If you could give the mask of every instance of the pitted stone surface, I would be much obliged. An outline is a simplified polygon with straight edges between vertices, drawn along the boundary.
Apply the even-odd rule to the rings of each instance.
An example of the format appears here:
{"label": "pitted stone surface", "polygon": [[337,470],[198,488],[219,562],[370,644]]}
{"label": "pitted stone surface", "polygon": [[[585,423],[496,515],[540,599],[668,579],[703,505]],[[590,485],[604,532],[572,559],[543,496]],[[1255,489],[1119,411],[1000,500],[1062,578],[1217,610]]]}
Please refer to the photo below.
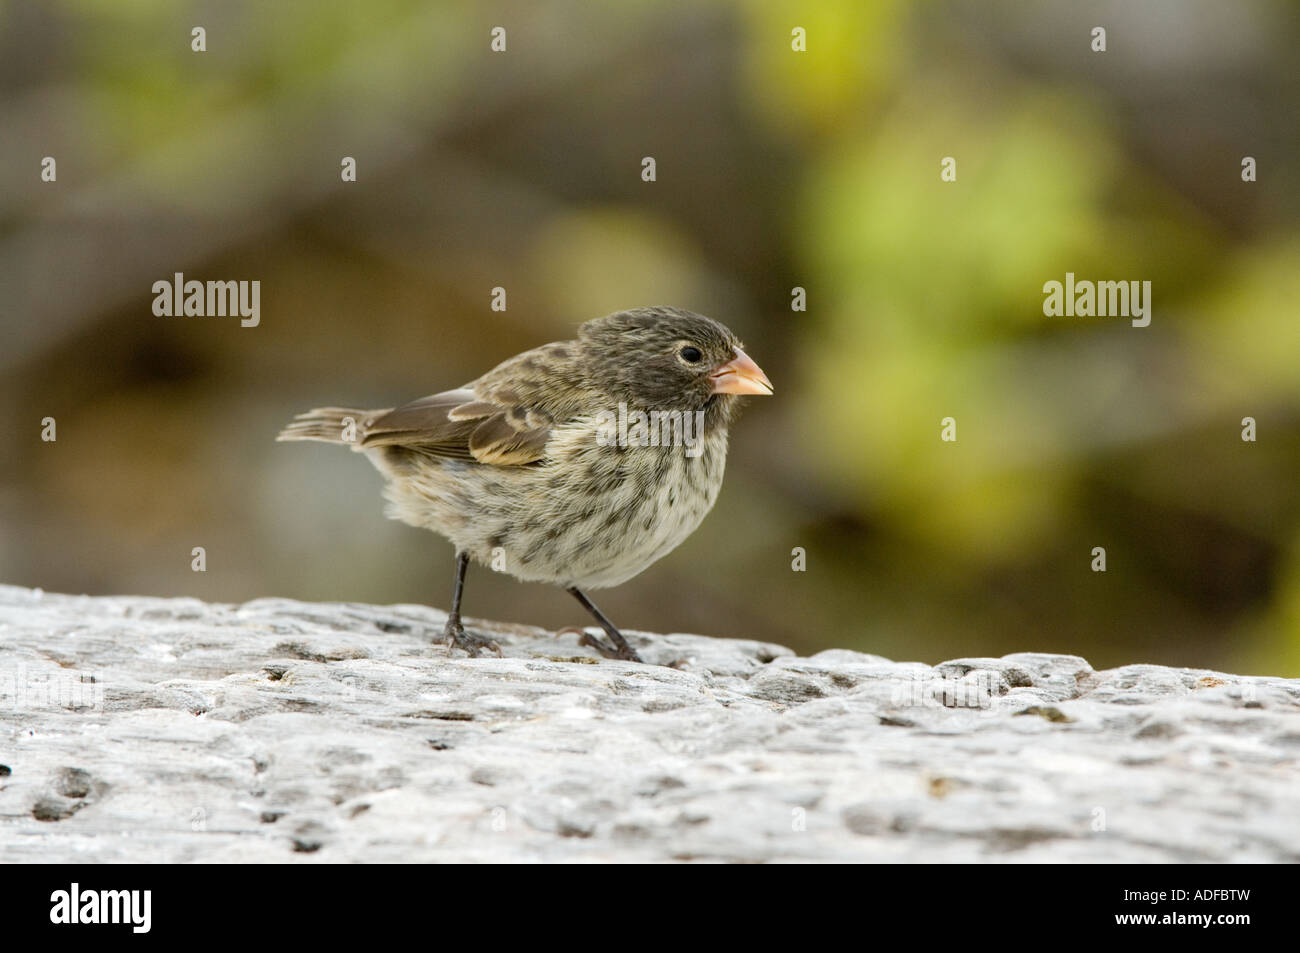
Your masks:
{"label": "pitted stone surface", "polygon": [[473,861],[1009,861],[1042,862],[1300,861],[1300,681],[1135,664],[1098,673],[1076,656],[1026,653],[924,665],[839,649],[801,658],[779,645],[686,635],[628,634],[650,666],[601,659],[569,635],[483,622],[470,626],[499,640],[504,658],[468,659],[432,643],[446,617],[436,608],[262,600],[231,607],[184,599],[70,597],[0,586],[0,861],[226,862]]}

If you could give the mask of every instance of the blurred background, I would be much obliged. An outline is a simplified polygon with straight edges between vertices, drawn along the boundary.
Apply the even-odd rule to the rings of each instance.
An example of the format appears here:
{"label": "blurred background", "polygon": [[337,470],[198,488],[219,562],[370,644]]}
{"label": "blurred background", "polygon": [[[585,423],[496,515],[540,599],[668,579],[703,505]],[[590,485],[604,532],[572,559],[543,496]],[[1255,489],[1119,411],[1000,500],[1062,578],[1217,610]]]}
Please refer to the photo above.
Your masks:
{"label": "blurred background", "polygon": [[[379,476],[363,458],[326,445],[273,442],[292,413],[328,403],[382,408],[459,384],[523,349],[570,335],[580,321],[629,306],[667,303],[708,313],[735,328],[776,385],[776,397],[753,401],[735,430],[727,481],[715,512],[680,550],[597,602],[624,628],[756,637],[810,652],[837,645],[921,662],[1029,650],[1081,653],[1098,668],[1140,661],[1300,676],[1300,6],[1283,0],[1103,2],[543,2],[7,0],[0,20],[0,581],[55,591],[448,604],[454,559],[444,540],[383,518]],[[1042,285],[1070,271],[1080,278],[1153,281],[1153,322],[1143,330],[1122,319],[1044,317]],[[153,316],[151,284],[180,270],[187,278],[261,281],[261,322]],[[468,614],[559,627],[587,621],[567,594],[476,570],[466,584]],[[941,157],[957,158],[957,182],[940,182]],[[944,416],[958,420],[957,443],[939,441]],[[342,157],[357,158],[358,181],[340,181]],[[492,27],[506,27],[507,52],[490,52]],[[57,158],[57,182],[40,181],[42,157]],[[1106,547],[1107,573],[1091,572],[1092,547]],[[1091,51],[1091,28],[1107,28],[1107,52]],[[657,159],[657,182],[641,181],[641,157]],[[191,52],[192,27],[206,28],[207,52]],[[206,548],[207,572],[191,572],[192,547]],[[1258,182],[1241,181],[1245,155],[1257,158]],[[507,311],[490,310],[493,287],[507,288]],[[791,51],[792,28],[807,30],[807,53]],[[57,419],[57,442],[39,439],[45,416]],[[1240,439],[1244,416],[1257,419],[1257,442]],[[793,287],[807,289],[807,311],[791,311]],[[793,548],[806,549],[807,571],[791,571]]]}

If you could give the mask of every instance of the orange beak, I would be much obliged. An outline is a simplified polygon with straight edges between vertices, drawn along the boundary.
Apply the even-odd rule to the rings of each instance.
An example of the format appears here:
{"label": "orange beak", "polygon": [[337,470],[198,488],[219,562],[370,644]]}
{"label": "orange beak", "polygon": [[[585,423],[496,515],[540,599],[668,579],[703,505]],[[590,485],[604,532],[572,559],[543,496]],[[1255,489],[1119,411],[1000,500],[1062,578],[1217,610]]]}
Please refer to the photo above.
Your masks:
{"label": "orange beak", "polygon": [[759,366],[740,349],[736,347],[734,359],[720,367],[710,375],[713,382],[713,393],[719,393],[749,395],[772,395],[773,386]]}

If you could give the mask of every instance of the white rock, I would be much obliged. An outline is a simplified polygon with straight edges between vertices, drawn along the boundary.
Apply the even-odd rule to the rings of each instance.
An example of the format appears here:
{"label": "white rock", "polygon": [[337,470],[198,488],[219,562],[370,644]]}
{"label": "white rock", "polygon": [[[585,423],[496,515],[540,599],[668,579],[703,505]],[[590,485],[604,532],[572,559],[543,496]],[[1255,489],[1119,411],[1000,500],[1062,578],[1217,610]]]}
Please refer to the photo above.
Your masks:
{"label": "white rock", "polygon": [[800,659],[780,645],[694,636],[629,634],[651,666],[604,660],[567,637],[519,626],[474,624],[502,644],[505,658],[467,659],[434,643],[446,616],[435,608],[259,600],[240,606],[208,605],[192,599],[70,597],[0,586],[0,812],[6,820],[0,862],[517,861],[1029,861],[1033,862],[1290,861],[1300,860],[1300,681],[1138,665],[1098,673],[1077,656],[1026,653],[925,665],[839,649]]}

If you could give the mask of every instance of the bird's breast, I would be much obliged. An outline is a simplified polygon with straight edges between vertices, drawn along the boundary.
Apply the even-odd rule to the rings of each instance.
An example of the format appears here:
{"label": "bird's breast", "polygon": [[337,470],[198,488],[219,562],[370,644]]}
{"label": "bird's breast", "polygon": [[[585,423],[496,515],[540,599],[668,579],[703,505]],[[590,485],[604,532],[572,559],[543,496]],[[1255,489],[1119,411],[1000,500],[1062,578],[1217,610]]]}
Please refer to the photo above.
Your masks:
{"label": "bird's breast", "polygon": [[520,555],[522,570],[552,571],[559,577],[552,581],[584,588],[600,588],[616,585],[635,575],[680,545],[699,525],[715,503],[725,471],[726,435],[703,437],[694,447],[674,446],[646,447],[590,446],[549,468],[546,483],[548,498],[544,510],[553,514],[552,539],[534,538]]}

